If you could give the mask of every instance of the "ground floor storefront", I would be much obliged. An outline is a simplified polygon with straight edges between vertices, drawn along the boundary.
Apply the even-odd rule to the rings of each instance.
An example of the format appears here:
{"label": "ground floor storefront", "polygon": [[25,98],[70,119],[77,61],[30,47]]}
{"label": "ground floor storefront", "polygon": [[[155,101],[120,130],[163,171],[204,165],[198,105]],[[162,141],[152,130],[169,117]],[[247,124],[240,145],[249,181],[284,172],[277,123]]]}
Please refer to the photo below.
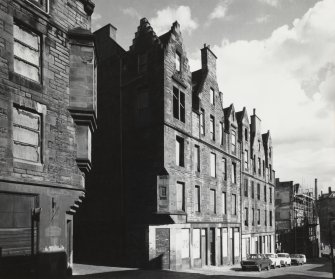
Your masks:
{"label": "ground floor storefront", "polygon": [[246,234],[242,234],[242,259],[246,258],[248,254],[263,253],[275,253],[275,235],[274,231],[273,233],[266,232],[264,233]]}
{"label": "ground floor storefront", "polygon": [[230,265],[239,263],[240,259],[240,228],[239,224],[230,224],[226,225],[217,223],[206,224],[200,223],[193,223],[191,224],[155,225],[149,227],[149,262],[154,260],[158,264],[157,268],[177,270],[188,268],[207,266],[215,266]]}

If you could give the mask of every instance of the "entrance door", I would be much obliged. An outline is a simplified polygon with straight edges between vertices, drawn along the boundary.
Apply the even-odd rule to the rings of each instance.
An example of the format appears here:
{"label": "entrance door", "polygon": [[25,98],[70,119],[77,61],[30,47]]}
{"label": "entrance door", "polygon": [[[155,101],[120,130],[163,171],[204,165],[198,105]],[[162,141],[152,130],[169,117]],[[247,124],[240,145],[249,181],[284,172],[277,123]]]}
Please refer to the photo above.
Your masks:
{"label": "entrance door", "polygon": [[215,265],[215,228],[210,228],[209,240],[210,256],[210,265]]}
{"label": "entrance door", "polygon": [[201,229],[201,253],[202,265],[208,265],[207,254],[207,233],[206,229]]}

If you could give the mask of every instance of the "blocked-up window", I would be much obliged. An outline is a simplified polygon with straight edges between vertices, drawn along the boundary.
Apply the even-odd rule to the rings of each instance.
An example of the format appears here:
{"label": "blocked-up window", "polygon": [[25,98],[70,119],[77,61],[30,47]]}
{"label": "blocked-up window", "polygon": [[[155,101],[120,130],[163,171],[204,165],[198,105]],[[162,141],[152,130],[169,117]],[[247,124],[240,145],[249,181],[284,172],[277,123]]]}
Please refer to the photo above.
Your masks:
{"label": "blocked-up window", "polygon": [[210,173],[211,177],[216,177],[216,154],[214,153],[210,153]]}
{"label": "blocked-up window", "polygon": [[215,94],[214,89],[211,88],[210,91],[210,102],[213,106],[215,102]]}
{"label": "blocked-up window", "polygon": [[223,168],[223,179],[226,180],[227,180],[227,162],[226,158],[222,158]]}
{"label": "blocked-up window", "polygon": [[210,118],[210,134],[211,140],[213,140],[214,142],[215,138],[215,120],[214,116],[211,115]]}
{"label": "blocked-up window", "polygon": [[198,172],[200,172],[200,147],[197,145],[195,145],[194,150],[194,158],[195,170]]}
{"label": "blocked-up window", "polygon": [[176,165],[184,167],[184,139],[178,136],[176,136]]}
{"label": "blocked-up window", "polygon": [[237,203],[236,194],[232,194],[232,215],[236,215],[237,213]]}
{"label": "blocked-up window", "polygon": [[205,133],[205,113],[204,109],[201,109],[200,114],[200,131],[201,135],[204,135]]}
{"label": "blocked-up window", "polygon": [[173,112],[174,118],[175,118],[185,123],[185,94],[177,88],[175,87],[173,87]]}
{"label": "blocked-up window", "polygon": [[32,111],[13,106],[13,154],[14,158],[34,162],[41,162],[41,115]]}
{"label": "blocked-up window", "polygon": [[224,127],[222,122],[220,122],[219,129],[219,137],[220,137],[219,139],[220,145],[223,145],[224,133]]}
{"label": "blocked-up window", "polygon": [[231,138],[232,152],[235,153],[236,153],[236,133],[233,129],[231,132]]}
{"label": "blocked-up window", "polygon": [[19,74],[37,82],[41,81],[41,36],[25,27],[14,22],[14,29],[13,33],[14,39],[14,71]]}
{"label": "blocked-up window", "polygon": [[175,54],[175,63],[176,71],[179,72],[181,71],[181,56],[177,51]]}
{"label": "blocked-up window", "polygon": [[210,209],[211,213],[216,213],[216,191],[213,189],[211,189],[210,192]]}
{"label": "blocked-up window", "polygon": [[222,192],[222,214],[225,215],[226,215],[226,192]]}
{"label": "blocked-up window", "polygon": [[200,212],[200,186],[195,186],[194,197],[194,208],[195,212]]}
{"label": "blocked-up window", "polygon": [[181,232],[181,247],[181,257],[184,258],[189,258],[190,256],[190,230],[188,229],[182,229]]}
{"label": "blocked-up window", "polygon": [[181,182],[177,182],[176,187],[176,204],[177,210],[184,211],[185,211],[185,184]]}
{"label": "blocked-up window", "polygon": [[247,207],[245,207],[244,212],[244,216],[245,214],[244,218],[244,222],[245,226],[248,226],[249,222],[249,212]]}
{"label": "blocked-up window", "polygon": [[244,166],[245,170],[248,170],[249,166],[249,165],[248,150],[245,150],[244,155]]}

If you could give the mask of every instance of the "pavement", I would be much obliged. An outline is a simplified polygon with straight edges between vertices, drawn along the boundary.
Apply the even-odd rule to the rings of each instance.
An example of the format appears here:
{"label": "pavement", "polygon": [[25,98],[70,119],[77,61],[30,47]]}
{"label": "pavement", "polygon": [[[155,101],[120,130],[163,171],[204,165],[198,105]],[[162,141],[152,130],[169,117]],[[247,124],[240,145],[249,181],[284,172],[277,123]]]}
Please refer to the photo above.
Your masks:
{"label": "pavement", "polygon": [[219,279],[232,278],[236,279],[251,278],[274,278],[278,279],[285,278],[297,279],[302,278],[306,279],[319,278],[332,278],[331,267],[329,260],[325,259],[318,259],[301,266],[295,266],[272,269],[269,271],[242,271],[240,265],[219,267],[215,266],[206,266],[202,268],[185,269],[181,271],[157,270],[145,270],[141,269],[92,265],[74,264],[73,271],[74,279],[113,279],[118,278],[155,279],[200,279],[204,278]]}

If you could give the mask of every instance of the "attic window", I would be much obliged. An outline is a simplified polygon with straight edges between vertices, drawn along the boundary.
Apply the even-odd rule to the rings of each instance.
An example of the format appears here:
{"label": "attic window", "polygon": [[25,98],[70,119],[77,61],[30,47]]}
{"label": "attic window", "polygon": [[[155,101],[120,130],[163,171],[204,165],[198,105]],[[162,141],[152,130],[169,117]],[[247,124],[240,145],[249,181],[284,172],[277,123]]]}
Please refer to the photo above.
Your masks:
{"label": "attic window", "polygon": [[210,102],[213,106],[215,101],[215,96],[214,89],[212,88],[210,88]]}
{"label": "attic window", "polygon": [[181,72],[181,57],[180,53],[176,52],[175,55],[175,64],[176,70],[177,72]]}

